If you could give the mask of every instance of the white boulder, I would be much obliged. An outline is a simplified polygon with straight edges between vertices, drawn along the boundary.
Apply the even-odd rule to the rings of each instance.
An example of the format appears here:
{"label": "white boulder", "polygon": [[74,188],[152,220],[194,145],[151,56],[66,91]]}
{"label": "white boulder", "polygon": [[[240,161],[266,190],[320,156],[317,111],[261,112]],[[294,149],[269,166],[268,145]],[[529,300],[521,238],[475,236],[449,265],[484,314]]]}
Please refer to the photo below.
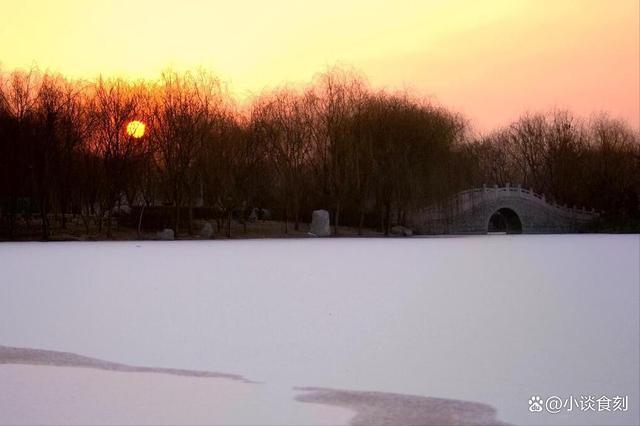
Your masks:
{"label": "white boulder", "polygon": [[212,225],[208,222],[205,222],[200,231],[200,237],[204,239],[211,239],[214,233]]}
{"label": "white boulder", "polygon": [[391,232],[393,235],[412,236],[414,232],[410,229],[403,226],[398,225],[391,227]]}
{"label": "white boulder", "polygon": [[159,232],[158,231],[157,238],[160,240],[174,240],[175,238],[174,230],[167,228],[163,230]]}
{"label": "white boulder", "polygon": [[250,223],[254,223],[257,221],[258,217],[258,209],[256,208],[252,208],[251,212],[248,218],[248,220]]}
{"label": "white boulder", "polygon": [[330,223],[330,219],[329,212],[325,210],[315,210],[312,214],[312,221],[310,227],[310,233],[316,236],[321,237],[327,236],[331,235]]}

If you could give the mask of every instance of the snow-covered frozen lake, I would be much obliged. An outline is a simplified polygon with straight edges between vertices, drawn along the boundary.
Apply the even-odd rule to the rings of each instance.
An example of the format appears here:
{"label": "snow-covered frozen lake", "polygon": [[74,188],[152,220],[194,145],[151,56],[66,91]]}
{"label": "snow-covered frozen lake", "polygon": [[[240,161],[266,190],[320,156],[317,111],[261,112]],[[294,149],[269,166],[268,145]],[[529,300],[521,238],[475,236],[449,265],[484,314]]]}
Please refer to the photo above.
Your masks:
{"label": "snow-covered frozen lake", "polygon": [[[515,424],[639,424],[640,235],[520,235],[437,238],[383,239],[306,239],[294,240],[60,243],[0,243],[0,345],[65,351],[127,364],[233,373],[282,389],[304,386],[397,393],[480,402],[496,408],[498,420]],[[628,411],[530,413],[527,400],[534,397],[628,396]],[[20,380],[0,383],[0,393],[11,391]]]}

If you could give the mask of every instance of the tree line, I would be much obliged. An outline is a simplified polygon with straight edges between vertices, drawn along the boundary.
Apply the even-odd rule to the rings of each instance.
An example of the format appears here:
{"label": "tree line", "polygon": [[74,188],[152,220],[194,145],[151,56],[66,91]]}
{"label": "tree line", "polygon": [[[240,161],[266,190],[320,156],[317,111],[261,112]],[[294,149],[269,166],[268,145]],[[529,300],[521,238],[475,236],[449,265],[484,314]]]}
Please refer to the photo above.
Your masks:
{"label": "tree line", "polygon": [[[329,209],[336,235],[344,225],[388,232],[393,224],[404,224],[409,211],[444,199],[459,190],[484,184],[519,183],[564,203],[594,207],[605,212],[610,224],[621,226],[637,222],[639,214],[640,145],[638,132],[622,121],[599,115],[585,121],[565,111],[526,115],[510,125],[486,135],[476,135],[462,115],[411,94],[372,89],[361,74],[336,67],[318,75],[306,87],[284,87],[261,94],[242,104],[234,100],[225,83],[212,73],[165,71],[157,81],[132,81],[118,78],[78,81],[35,70],[0,73],[0,230],[2,238],[13,239],[30,220],[38,222],[40,238],[49,239],[53,228],[66,229],[69,217],[80,217],[86,233],[109,238],[124,216],[134,217],[139,232],[147,228],[145,214],[160,206],[164,224],[182,234],[193,234],[195,214],[217,220],[219,230],[230,235],[232,220],[245,221],[253,207],[269,208],[274,219],[282,220],[284,233],[309,220],[312,209]],[[138,138],[127,133],[127,125],[134,119],[146,125],[145,135]]]}
{"label": "tree line", "polygon": [[527,114],[508,126],[461,146],[466,162],[467,179],[472,182],[490,182],[500,185],[516,182],[539,193],[544,193],[553,201],[571,206],[593,208],[601,212],[600,226],[609,231],[640,229],[640,133],[625,122],[602,113],[595,115],[588,120],[579,119],[564,109],[544,114]]}

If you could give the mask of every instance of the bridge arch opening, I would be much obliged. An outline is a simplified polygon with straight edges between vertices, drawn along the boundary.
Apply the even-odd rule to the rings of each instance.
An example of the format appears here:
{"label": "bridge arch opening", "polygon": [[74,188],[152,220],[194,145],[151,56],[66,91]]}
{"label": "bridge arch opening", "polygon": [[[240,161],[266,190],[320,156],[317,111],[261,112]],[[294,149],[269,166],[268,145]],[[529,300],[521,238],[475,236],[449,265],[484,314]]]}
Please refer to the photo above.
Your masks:
{"label": "bridge arch opening", "polygon": [[522,233],[522,224],[520,219],[516,212],[509,208],[501,208],[492,214],[489,220],[488,227],[488,233],[498,233],[517,234]]}

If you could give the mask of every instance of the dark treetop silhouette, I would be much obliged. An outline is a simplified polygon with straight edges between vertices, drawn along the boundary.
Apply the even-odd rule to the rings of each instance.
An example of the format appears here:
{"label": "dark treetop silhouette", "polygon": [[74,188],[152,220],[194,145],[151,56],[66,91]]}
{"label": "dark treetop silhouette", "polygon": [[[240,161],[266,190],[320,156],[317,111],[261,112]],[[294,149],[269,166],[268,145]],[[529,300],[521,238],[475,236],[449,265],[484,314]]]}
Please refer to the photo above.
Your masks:
{"label": "dark treetop silhouette", "polygon": [[[314,208],[329,209],[335,234],[347,232],[389,234],[393,225],[406,225],[412,212],[443,200],[463,189],[512,183],[546,194],[548,201],[594,208],[603,214],[585,230],[640,230],[640,148],[638,132],[624,122],[600,114],[584,121],[565,111],[528,114],[506,127],[485,135],[476,135],[461,115],[408,94],[372,90],[360,74],[337,68],[318,75],[312,83],[301,89],[282,88],[262,95],[239,107],[226,90],[224,83],[211,73],[165,71],[158,81],[137,82],[100,78],[94,81],[71,81],[58,75],[18,71],[0,75],[0,238],[7,240],[41,238],[133,238],[168,227],[184,237],[194,234],[196,220],[215,220],[218,233],[230,237],[242,224],[241,233],[247,232],[247,221],[262,211],[282,225],[256,235],[303,234],[302,223],[308,221]],[[145,133],[136,137],[126,129],[134,119],[145,124]]]}

